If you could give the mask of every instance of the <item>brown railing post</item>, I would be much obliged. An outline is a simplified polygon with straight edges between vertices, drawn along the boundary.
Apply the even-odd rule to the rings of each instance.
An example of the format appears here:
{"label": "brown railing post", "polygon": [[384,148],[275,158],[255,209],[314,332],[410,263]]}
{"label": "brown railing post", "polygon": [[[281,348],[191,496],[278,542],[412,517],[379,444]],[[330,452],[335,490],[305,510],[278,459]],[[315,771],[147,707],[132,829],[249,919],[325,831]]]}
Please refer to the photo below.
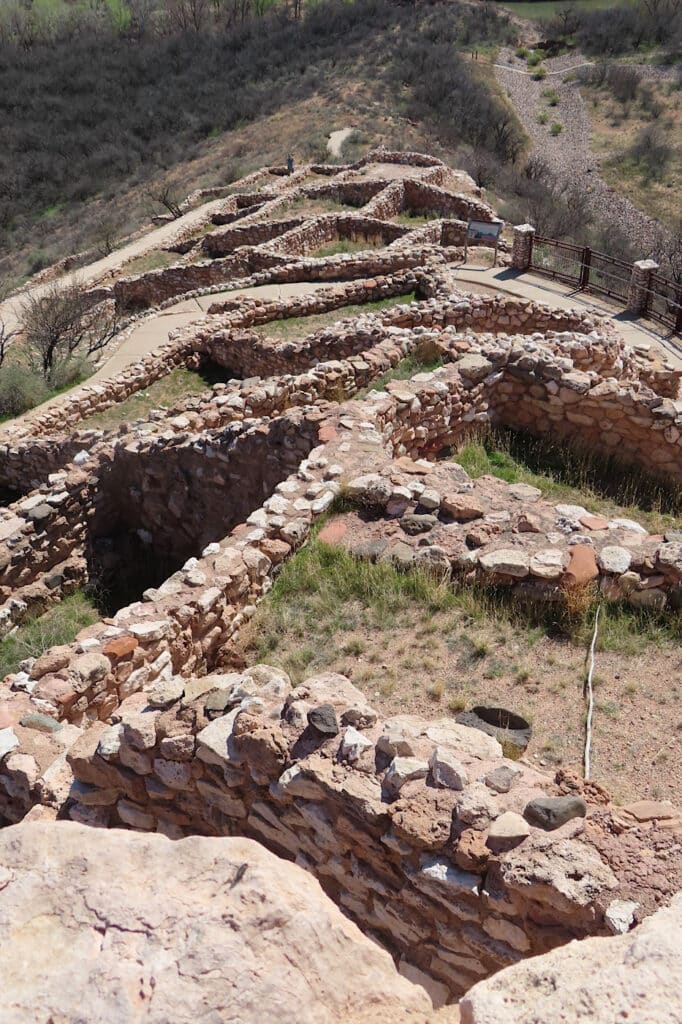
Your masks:
{"label": "brown railing post", "polygon": [[583,248],[579,288],[581,290],[586,290],[589,284],[591,260],[592,253],[591,248],[587,247]]}
{"label": "brown railing post", "polygon": [[675,333],[682,334],[682,285],[677,291],[677,296],[676,300],[678,304],[677,312],[674,329]]}

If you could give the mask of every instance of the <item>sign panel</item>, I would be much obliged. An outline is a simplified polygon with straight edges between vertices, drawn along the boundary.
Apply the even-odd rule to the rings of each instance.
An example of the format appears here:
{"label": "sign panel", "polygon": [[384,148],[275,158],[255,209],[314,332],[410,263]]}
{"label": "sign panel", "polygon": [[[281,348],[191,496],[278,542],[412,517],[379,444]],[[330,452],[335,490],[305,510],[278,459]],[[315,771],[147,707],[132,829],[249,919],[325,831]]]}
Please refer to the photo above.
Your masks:
{"label": "sign panel", "polygon": [[487,222],[469,221],[467,228],[467,238],[473,240],[484,240],[497,242],[503,228],[503,221]]}

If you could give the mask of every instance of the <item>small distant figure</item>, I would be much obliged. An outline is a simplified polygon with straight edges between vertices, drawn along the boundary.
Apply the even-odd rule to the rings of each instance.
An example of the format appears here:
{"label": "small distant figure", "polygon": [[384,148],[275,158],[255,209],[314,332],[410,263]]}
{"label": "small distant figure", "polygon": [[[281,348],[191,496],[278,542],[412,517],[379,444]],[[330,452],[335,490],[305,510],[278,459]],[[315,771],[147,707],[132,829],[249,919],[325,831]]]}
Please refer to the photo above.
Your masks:
{"label": "small distant figure", "polygon": [[288,154],[286,163],[287,169],[287,174],[292,175],[294,171],[294,159],[292,154]]}

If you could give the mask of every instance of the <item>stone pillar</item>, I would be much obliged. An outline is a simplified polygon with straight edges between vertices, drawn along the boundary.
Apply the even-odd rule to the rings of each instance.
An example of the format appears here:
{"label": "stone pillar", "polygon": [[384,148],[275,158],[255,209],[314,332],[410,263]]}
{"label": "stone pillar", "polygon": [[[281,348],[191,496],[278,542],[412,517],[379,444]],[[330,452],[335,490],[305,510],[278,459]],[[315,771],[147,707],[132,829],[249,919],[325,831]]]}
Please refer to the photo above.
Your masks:
{"label": "stone pillar", "polygon": [[525,271],[530,267],[535,229],[532,225],[528,224],[513,226],[513,242],[511,264],[512,268],[519,271]]}
{"label": "stone pillar", "polygon": [[652,273],[659,269],[659,265],[654,260],[646,259],[635,262],[632,268],[627,297],[627,311],[637,315],[642,313],[646,305],[647,293]]}

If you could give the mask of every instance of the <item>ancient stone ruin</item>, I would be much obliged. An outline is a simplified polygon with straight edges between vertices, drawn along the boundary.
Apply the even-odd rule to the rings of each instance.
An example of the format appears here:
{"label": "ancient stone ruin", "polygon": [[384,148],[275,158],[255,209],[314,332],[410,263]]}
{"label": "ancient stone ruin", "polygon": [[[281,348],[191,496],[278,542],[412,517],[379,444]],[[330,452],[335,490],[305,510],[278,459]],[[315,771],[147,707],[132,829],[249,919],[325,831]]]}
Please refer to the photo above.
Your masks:
{"label": "ancient stone ruin", "polygon": [[[682,407],[677,399],[680,373],[654,352],[627,348],[612,320],[595,312],[557,310],[509,295],[461,293],[452,280],[469,221],[496,218],[471,181],[429,156],[381,152],[349,167],[313,166],[284,178],[277,169],[250,176],[230,192],[213,231],[173,241],[177,265],[97,286],[95,297],[128,313],[128,330],[187,296],[234,291],[118,377],[86,386],[0,430],[0,485],[17,495],[0,513],[0,630],[3,635],[89,582],[113,595],[108,616],[65,645],[45,650],[3,681],[0,710],[0,929],[18,963],[59,947],[64,953],[8,987],[9,1021],[25,1020],[29,1004],[51,1020],[84,1007],[82,1020],[219,1020],[225,1005],[242,1020],[418,1020],[453,1019],[458,1000],[463,1021],[580,1020],[607,983],[612,996],[603,1020],[679,1020],[682,956],[669,935],[680,926],[682,812],[665,800],[614,805],[602,788],[567,772],[548,773],[507,755],[497,738],[446,717],[383,717],[348,679],[331,673],[315,674],[296,687],[279,668],[237,665],[234,645],[280,571],[322,525],[319,540],[346,546],[354,556],[436,576],[454,586],[500,586],[519,604],[560,603],[589,583],[603,597],[666,615],[682,600],[682,544],[678,535],[652,535],[636,521],[595,516],[586,507],[549,502],[535,487],[469,476],[455,461],[438,459],[475,427],[486,423],[554,438],[617,458],[666,482],[682,480]],[[223,383],[111,430],[89,428],[87,417],[121,402],[176,369],[206,360],[224,368]],[[427,355],[439,368],[371,390],[376,379],[415,355]],[[292,297],[267,300],[239,294],[255,284],[317,283],[318,288]],[[103,937],[89,995],[72,979],[92,952],[93,933]],[[267,325],[291,317],[304,326],[294,341],[268,335]],[[344,307],[402,295],[406,301],[344,318]],[[305,317],[338,309],[336,324],[307,333]],[[320,256],[319,249],[345,239],[372,247]],[[47,890],[63,884],[77,909],[69,916]],[[201,919],[202,936],[187,933],[188,899]],[[314,212],[319,201],[353,207],[353,212]],[[273,929],[273,954],[264,945],[263,930]],[[404,213],[426,220],[411,228]],[[536,979],[555,978],[546,992]]]}

